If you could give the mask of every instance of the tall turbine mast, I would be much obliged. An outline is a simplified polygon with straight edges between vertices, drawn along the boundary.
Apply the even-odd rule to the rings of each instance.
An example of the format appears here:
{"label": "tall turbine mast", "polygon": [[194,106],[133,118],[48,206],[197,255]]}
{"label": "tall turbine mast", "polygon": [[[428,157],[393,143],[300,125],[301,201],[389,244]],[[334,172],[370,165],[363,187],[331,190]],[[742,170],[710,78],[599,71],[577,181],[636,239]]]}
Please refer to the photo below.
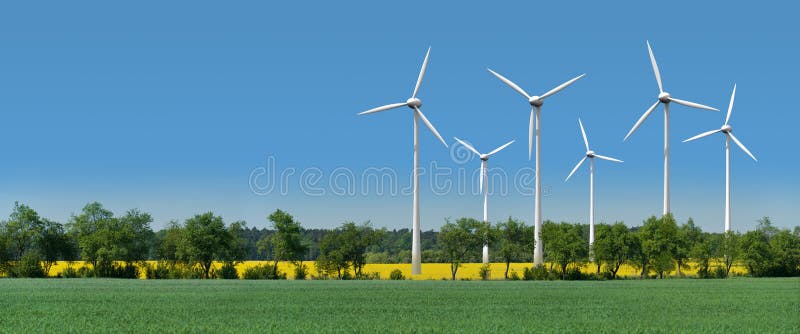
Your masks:
{"label": "tall turbine mast", "polygon": [[[479,157],[481,161],[480,179],[480,190],[483,194],[484,199],[483,206],[483,220],[484,224],[488,224],[488,159],[514,142],[513,140],[497,148],[486,154],[482,154],[474,148],[474,147],[458,138],[453,137],[455,140]],[[482,256],[482,264],[489,264],[489,251],[488,244],[484,242]]]}
{"label": "tall turbine mast", "polygon": [[542,227],[541,214],[541,181],[540,146],[541,124],[541,107],[546,98],[560,91],[586,75],[584,73],[554,88],[540,96],[531,96],[527,92],[505,77],[488,68],[493,75],[527,99],[532,108],[530,115],[529,132],[529,160],[530,160],[533,148],[534,130],[535,129],[536,152],[535,157],[535,190],[534,229],[534,265],[539,265],[543,264],[543,249],[541,239],[541,231]]}
{"label": "tall turbine mast", "polygon": [[416,275],[421,274],[421,258],[420,235],[419,202],[419,189],[418,124],[418,120],[421,119],[431,132],[447,147],[447,144],[442,137],[421,111],[422,101],[417,97],[428,63],[430,52],[430,47],[429,47],[423,62],[412,96],[404,102],[386,105],[359,113],[358,115],[362,115],[375,113],[405,106],[412,109],[414,118],[413,133],[414,150],[413,157],[413,198],[412,221],[413,230],[412,239],[412,275]]}
{"label": "tall turbine mast", "polygon": [[736,85],[734,85],[725,121],[722,127],[719,129],[708,131],[687,139],[682,142],[688,142],[717,133],[721,133],[725,135],[726,176],[725,213],[724,229],[726,233],[731,230],[730,177],[730,141],[731,139],[747,154],[755,161],[757,161],[756,157],[732,134],[732,128],[728,123],[731,116],[736,90]]}
{"label": "tall turbine mast", "polygon": [[628,139],[633,133],[656,108],[660,104],[664,103],[664,186],[663,209],[663,214],[665,215],[670,212],[669,170],[669,107],[671,102],[694,108],[715,111],[719,111],[718,109],[700,104],[679,99],[672,97],[670,93],[664,91],[659,70],[652,50],[648,41],[646,41],[651,62],[659,90],[658,100],[641,116],[625,137],[624,141]]}

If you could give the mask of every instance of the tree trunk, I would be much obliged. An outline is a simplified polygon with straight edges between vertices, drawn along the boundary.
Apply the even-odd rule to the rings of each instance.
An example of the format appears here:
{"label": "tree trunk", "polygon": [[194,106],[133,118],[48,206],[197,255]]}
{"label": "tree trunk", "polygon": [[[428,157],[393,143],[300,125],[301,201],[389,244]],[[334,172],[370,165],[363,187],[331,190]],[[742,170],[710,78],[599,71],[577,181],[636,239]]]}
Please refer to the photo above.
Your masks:
{"label": "tree trunk", "polygon": [[681,277],[681,269],[682,261],[680,260],[675,261],[677,262],[677,276],[680,277]]}
{"label": "tree trunk", "polygon": [[601,268],[601,265],[598,261],[597,265],[597,269],[596,274],[598,274],[599,276]]}
{"label": "tree trunk", "polygon": [[459,265],[456,263],[451,263],[451,280],[455,281],[456,279],[456,275],[458,268]]}
{"label": "tree trunk", "polygon": [[510,265],[510,261],[507,260],[506,263],[506,267],[504,277],[507,281],[508,278],[508,274]]}
{"label": "tree trunk", "polygon": [[566,269],[568,265],[568,263],[564,264],[562,264],[562,280],[564,280],[566,276]]}

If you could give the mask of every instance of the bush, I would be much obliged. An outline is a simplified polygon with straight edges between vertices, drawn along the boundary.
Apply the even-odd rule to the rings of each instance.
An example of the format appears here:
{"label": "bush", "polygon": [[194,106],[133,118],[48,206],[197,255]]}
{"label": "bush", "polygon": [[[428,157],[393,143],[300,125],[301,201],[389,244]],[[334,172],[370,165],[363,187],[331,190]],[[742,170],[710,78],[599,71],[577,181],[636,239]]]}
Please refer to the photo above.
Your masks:
{"label": "bush", "polygon": [[78,278],[82,277],[78,270],[70,266],[67,267],[58,274],[58,277],[65,278]]}
{"label": "bush", "polygon": [[356,279],[361,280],[380,280],[380,273],[378,272],[373,272],[369,273],[362,273],[356,277]]}
{"label": "bush", "polygon": [[562,274],[562,279],[567,280],[585,280],[592,279],[594,275],[590,275],[582,273],[578,267],[573,267],[575,268],[567,269],[566,272]]}
{"label": "bush", "polygon": [[216,271],[216,278],[227,279],[237,279],[239,278],[238,273],[233,263],[231,262],[225,262],[221,268],[217,270]]}
{"label": "bush", "polygon": [[28,252],[22,256],[22,258],[13,266],[9,272],[10,276],[13,277],[42,278],[47,276],[41,264],[41,258],[39,254],[35,252]]}
{"label": "bush", "polygon": [[243,278],[251,280],[256,279],[286,279],[286,274],[278,270],[273,265],[269,264],[265,264],[248,268],[244,271]]}
{"label": "bush", "polygon": [[405,277],[400,269],[393,269],[390,273],[389,278],[390,276],[390,280],[405,280]]}
{"label": "bush", "polygon": [[531,268],[524,268],[523,275],[523,280],[552,280],[556,278],[554,274],[548,271],[546,267],[542,265],[538,265]]}
{"label": "bush", "polygon": [[727,278],[728,274],[726,269],[723,267],[716,267],[713,272],[714,279],[715,278]]}
{"label": "bush", "polygon": [[165,279],[170,278],[170,267],[166,263],[160,262],[155,265],[147,265],[145,269],[145,275],[147,279]]}
{"label": "bush", "polygon": [[491,268],[489,264],[485,264],[480,267],[479,272],[479,278],[482,280],[489,280],[491,277]]}
{"label": "bush", "polygon": [[519,274],[515,271],[513,269],[509,275],[508,279],[511,280],[515,281],[520,280],[520,278]]}
{"label": "bush", "polygon": [[307,267],[305,264],[301,263],[299,265],[295,266],[294,273],[294,279],[297,280],[305,280],[308,275]]}

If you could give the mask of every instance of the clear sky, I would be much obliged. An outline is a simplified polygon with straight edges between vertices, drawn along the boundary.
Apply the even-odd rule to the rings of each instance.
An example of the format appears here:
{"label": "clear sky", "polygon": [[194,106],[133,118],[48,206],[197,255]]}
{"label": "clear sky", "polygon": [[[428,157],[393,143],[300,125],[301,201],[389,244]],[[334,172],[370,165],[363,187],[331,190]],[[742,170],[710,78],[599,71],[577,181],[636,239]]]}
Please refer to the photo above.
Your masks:
{"label": "clear sky", "polygon": [[[345,220],[366,221],[390,228],[411,228],[411,195],[407,192],[412,164],[412,113],[406,108],[365,116],[355,114],[383,104],[402,102],[411,95],[426,48],[432,47],[430,63],[420,94],[424,113],[454,148],[448,151],[424,127],[420,129],[420,162],[427,171],[422,177],[421,213],[423,230],[439,228],[447,217],[482,216],[482,198],[477,192],[431,187],[432,167],[453,173],[436,181],[458,185],[460,173],[473,176],[480,160],[465,160],[452,138],[457,135],[486,152],[514,138],[518,141],[489,161],[493,175],[508,174],[508,192],[500,194],[500,181],[495,182],[489,208],[491,221],[513,216],[531,224],[534,198],[513,177],[534,167],[527,157],[528,102],[485,71],[488,66],[508,77],[537,95],[583,72],[588,76],[546,101],[542,114],[542,146],[543,218],[585,223],[588,219],[588,167],[562,182],[584,151],[576,119],[581,116],[594,150],[626,161],[622,165],[596,161],[596,221],[638,224],[648,216],[662,212],[663,113],[660,109],[624,144],[622,138],[659,93],[644,43],[650,39],[666,89],[676,97],[717,107],[722,113],[671,106],[672,209],[680,223],[691,217],[707,231],[722,231],[724,200],[724,140],[721,134],[684,144],[681,140],[722,125],[733,83],[739,84],[731,123],[735,133],[760,161],[754,162],[736,147],[732,152],[733,228],[746,231],[760,216],[771,216],[776,226],[791,227],[800,224],[792,211],[800,202],[795,133],[799,118],[795,101],[800,57],[798,5],[791,2],[716,5],[703,2],[634,2],[620,7],[601,2],[531,2],[446,5],[436,1],[366,2],[361,4],[288,2],[139,2],[123,4],[106,1],[94,3],[6,2],[0,6],[0,217],[7,217],[15,200],[31,205],[44,216],[65,222],[89,201],[99,201],[118,214],[135,207],[154,214],[154,229],[211,209],[229,221],[246,220],[250,226],[267,226],[266,216],[277,207],[289,211],[309,227],[335,227]],[[397,175],[397,193],[389,187],[361,189],[371,171],[383,168]],[[267,175],[284,174],[287,184],[268,188]],[[344,186],[356,183],[354,193]]]}

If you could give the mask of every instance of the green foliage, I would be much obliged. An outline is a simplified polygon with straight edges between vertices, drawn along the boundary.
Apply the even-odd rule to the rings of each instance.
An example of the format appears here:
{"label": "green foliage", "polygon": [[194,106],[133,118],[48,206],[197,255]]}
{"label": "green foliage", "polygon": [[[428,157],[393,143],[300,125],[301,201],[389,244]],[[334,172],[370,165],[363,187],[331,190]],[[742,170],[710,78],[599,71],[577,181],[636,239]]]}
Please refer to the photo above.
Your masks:
{"label": "green foliage", "polygon": [[634,250],[638,241],[632,234],[624,223],[618,222],[613,225],[601,224],[596,225],[596,230],[595,241],[593,245],[594,262],[605,264],[605,268],[611,275],[611,279],[615,279],[620,266],[635,256]]}
{"label": "green foliage", "polygon": [[239,235],[237,233],[240,228],[238,224],[232,224],[231,228],[226,228],[224,223],[222,217],[216,216],[212,213],[208,212],[186,220],[183,228],[182,239],[176,252],[178,258],[189,263],[197,263],[203,268],[203,278],[210,278],[211,267],[214,260],[235,260],[242,254],[235,249],[241,246]]}
{"label": "green foliage", "polygon": [[482,280],[490,280],[491,278],[491,266],[488,264],[483,264],[479,269],[479,278]]}
{"label": "green foliage", "polygon": [[[320,254],[315,264],[319,273],[325,276],[335,276],[340,279],[345,279],[353,277],[357,278],[362,276],[362,268],[367,263],[366,258],[366,250],[371,246],[378,244],[385,233],[385,230],[375,230],[368,221],[360,225],[351,222],[345,222],[342,226],[324,236],[319,244]],[[349,275],[349,268],[353,267],[353,275]]]}
{"label": "green foliage", "polygon": [[658,219],[651,217],[645,221],[639,232],[639,237],[641,244],[643,254],[649,261],[648,265],[662,278],[667,273],[675,268],[673,261],[673,254],[675,253],[678,236],[677,224],[671,214],[666,214],[662,218]]}
{"label": "green foliage", "polygon": [[509,269],[511,262],[520,261],[525,251],[532,252],[532,247],[528,246],[533,244],[533,232],[532,228],[526,227],[524,223],[510,217],[509,216],[508,220],[497,225],[497,234],[498,238],[497,253],[506,265],[504,276],[508,280]]}
{"label": "green foliage", "polygon": [[300,263],[296,265],[295,264],[294,273],[294,279],[297,280],[304,280],[307,278],[308,274],[308,268],[304,263]]}
{"label": "green foliage", "polygon": [[530,268],[524,268],[523,275],[522,279],[527,281],[528,280],[554,280],[558,278],[554,273],[550,271],[543,265],[538,265]]}
{"label": "green foliage", "polygon": [[438,236],[443,256],[451,265],[451,280],[455,280],[458,269],[465,258],[469,253],[478,253],[484,244],[484,237],[479,232],[484,224],[472,218],[460,218],[454,223],[447,221],[445,225],[441,228]]}
{"label": "green foliage", "polygon": [[226,260],[220,268],[216,270],[216,277],[222,279],[239,279],[238,273],[235,267],[233,262],[227,261]]}
{"label": "green foliage", "polygon": [[582,261],[585,261],[588,255],[588,240],[583,238],[583,230],[581,226],[567,223],[563,223],[557,224],[547,220],[543,225],[542,230],[542,236],[545,258],[549,261],[558,264],[561,270],[562,276],[566,275],[568,264],[577,264]]}
{"label": "green foliage", "polygon": [[12,248],[13,259],[21,260],[25,252],[32,247],[36,237],[43,228],[43,222],[36,211],[26,205],[15,202],[13,210],[9,217],[9,221],[5,223],[4,230],[8,244]]}
{"label": "green foliage", "polygon": [[26,252],[22,257],[11,269],[9,273],[11,277],[41,278],[46,277],[46,273],[41,264],[41,256],[36,252]]}
{"label": "green foliage", "polygon": [[255,266],[245,269],[243,275],[243,279],[250,280],[284,280],[287,278],[286,274],[277,269],[274,265],[270,264],[264,264]]}
{"label": "green foliage", "polygon": [[400,269],[393,269],[390,273],[390,280],[405,280],[405,277]]}

